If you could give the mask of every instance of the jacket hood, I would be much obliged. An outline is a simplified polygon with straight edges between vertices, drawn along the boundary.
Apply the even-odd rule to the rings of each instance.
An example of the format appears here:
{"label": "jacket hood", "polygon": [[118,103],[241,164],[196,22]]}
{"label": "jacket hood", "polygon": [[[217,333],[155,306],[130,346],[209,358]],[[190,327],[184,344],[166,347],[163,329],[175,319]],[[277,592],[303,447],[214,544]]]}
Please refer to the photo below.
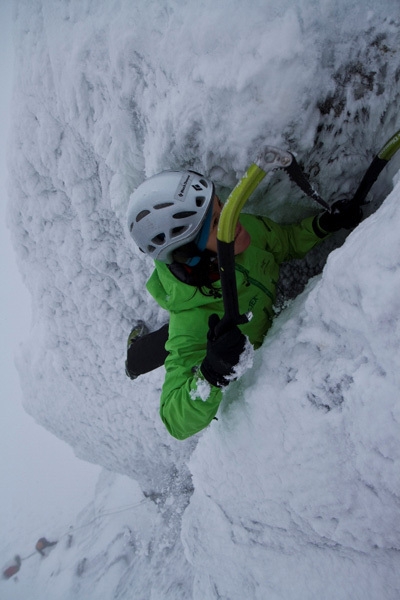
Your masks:
{"label": "jacket hood", "polygon": [[[206,296],[199,291],[196,287],[187,284],[177,279],[170,271],[168,267],[165,263],[159,261],[155,261],[155,269],[147,283],[147,290],[164,310],[177,312],[201,306],[215,302],[215,298],[211,296]],[[220,280],[213,284],[216,289],[221,289]]]}

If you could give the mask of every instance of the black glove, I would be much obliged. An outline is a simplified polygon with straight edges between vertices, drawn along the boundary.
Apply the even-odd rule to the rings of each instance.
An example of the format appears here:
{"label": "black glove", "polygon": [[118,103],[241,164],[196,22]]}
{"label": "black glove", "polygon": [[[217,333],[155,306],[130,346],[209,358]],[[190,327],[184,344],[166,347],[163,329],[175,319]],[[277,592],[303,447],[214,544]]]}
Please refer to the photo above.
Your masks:
{"label": "black glove", "polygon": [[329,233],[338,231],[342,228],[350,230],[355,228],[359,224],[362,219],[363,215],[361,207],[357,204],[344,199],[334,202],[331,208],[331,212],[326,211],[317,217],[316,218],[316,227],[321,230]]}
{"label": "black glove", "polygon": [[241,355],[245,347],[246,342],[246,338],[236,325],[231,326],[216,337],[215,331],[217,326],[220,321],[218,315],[214,314],[209,317],[209,330],[207,336],[207,353],[201,365],[200,370],[207,381],[214,386],[221,387],[228,385],[233,378],[225,378],[232,375],[234,367],[238,364]]}

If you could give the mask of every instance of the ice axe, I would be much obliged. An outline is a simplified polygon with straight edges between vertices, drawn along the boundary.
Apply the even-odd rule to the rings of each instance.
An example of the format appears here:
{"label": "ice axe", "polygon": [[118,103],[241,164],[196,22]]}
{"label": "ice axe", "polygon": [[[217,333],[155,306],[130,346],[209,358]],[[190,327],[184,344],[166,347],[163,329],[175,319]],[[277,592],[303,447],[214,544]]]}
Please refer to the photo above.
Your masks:
{"label": "ice axe", "polygon": [[250,165],[245,174],[230,194],[223,208],[220,216],[217,234],[217,250],[224,308],[224,315],[216,328],[216,335],[220,335],[233,324],[237,325],[247,323],[250,318],[245,314],[240,314],[239,307],[235,273],[235,265],[234,244],[236,228],[240,213],[247,200],[268,173],[282,168],[286,169],[293,162],[293,154],[271,146],[266,146],[253,164]]}
{"label": "ice axe", "polygon": [[[349,202],[360,206],[367,204],[366,197],[383,169],[400,149],[400,130],[398,130],[388,139],[373,159],[366,170],[362,179],[355,193]],[[292,161],[285,169],[292,181],[297,184],[304,193],[327,210],[331,212],[331,206],[324,200],[321,197],[313,187],[308,178],[298,164],[294,156],[292,156]]]}
{"label": "ice axe", "polygon": [[[248,320],[248,316],[240,313],[239,308],[235,274],[234,241],[237,222],[241,211],[247,200],[268,173],[278,169],[284,169],[292,181],[296,183],[303,192],[330,213],[331,207],[316,191],[294,157],[292,153],[270,146],[265,146],[255,163],[251,164],[244,176],[233,190],[225,204],[221,213],[217,235],[217,249],[224,308],[224,315],[217,328],[217,335],[232,324],[245,324]],[[373,159],[366,171],[351,201],[359,205],[365,204],[367,195],[380,173],[400,148],[400,129],[391,136]]]}
{"label": "ice axe", "polygon": [[360,205],[366,204],[366,198],[370,190],[381,172],[395,154],[400,148],[400,130],[399,130],[387,140],[384,145],[374,157],[364,175],[353,197],[352,202],[356,202]]}

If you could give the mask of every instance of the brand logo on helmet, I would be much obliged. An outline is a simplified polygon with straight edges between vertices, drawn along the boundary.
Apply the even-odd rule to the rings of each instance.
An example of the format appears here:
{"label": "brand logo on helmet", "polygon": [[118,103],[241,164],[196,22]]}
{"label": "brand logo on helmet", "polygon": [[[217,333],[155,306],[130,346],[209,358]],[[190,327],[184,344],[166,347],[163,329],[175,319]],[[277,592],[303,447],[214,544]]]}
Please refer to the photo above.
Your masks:
{"label": "brand logo on helmet", "polygon": [[186,194],[186,189],[188,184],[191,179],[191,174],[187,175],[184,181],[180,183],[180,186],[181,188],[178,194],[179,199],[180,198],[184,198]]}

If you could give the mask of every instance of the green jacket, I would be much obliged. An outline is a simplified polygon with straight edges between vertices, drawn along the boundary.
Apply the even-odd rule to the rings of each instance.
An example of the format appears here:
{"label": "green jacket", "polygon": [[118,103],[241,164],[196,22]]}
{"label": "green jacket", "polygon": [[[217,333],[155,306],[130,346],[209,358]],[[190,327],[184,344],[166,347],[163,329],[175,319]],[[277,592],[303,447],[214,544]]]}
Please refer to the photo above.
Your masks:
{"label": "green jacket", "polygon": [[[209,315],[215,313],[222,317],[224,312],[222,298],[207,297],[194,287],[179,281],[169,270],[166,264],[156,261],[156,267],[147,284],[147,288],[159,305],[170,313],[169,334],[166,349],[169,353],[165,363],[166,373],[160,403],[160,415],[170,434],[178,439],[184,439],[195,434],[207,426],[215,416],[222,398],[222,390],[205,382],[197,368],[205,357]],[[251,312],[253,316],[250,322],[239,326],[255,348],[259,347],[272,322],[279,268],[280,263],[293,258],[301,258],[322,239],[314,232],[312,225],[313,217],[307,218],[298,224],[281,226],[267,218],[241,214],[240,221],[251,235],[251,245],[241,254],[235,257],[239,306],[241,313]],[[221,285],[218,280],[213,286],[220,289]]]}

